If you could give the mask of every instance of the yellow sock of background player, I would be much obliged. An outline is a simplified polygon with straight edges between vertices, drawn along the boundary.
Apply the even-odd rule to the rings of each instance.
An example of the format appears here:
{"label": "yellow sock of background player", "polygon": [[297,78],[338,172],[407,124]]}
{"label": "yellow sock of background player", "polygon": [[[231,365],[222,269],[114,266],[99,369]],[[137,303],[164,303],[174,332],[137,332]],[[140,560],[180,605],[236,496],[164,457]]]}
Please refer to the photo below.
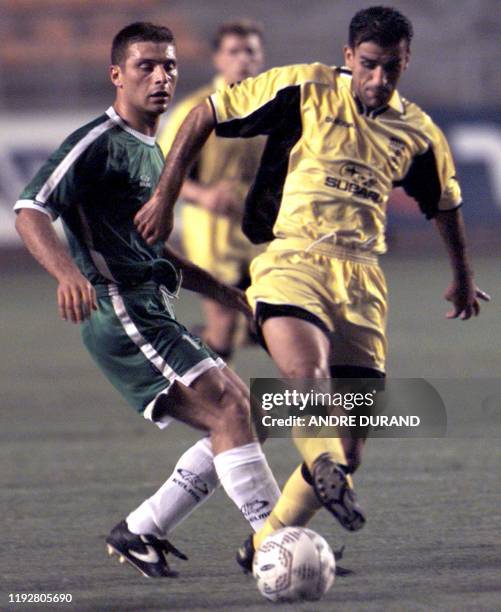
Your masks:
{"label": "yellow sock of background player", "polygon": [[272,512],[261,529],[253,535],[253,545],[257,549],[268,535],[285,526],[303,526],[307,524],[321,505],[317,498],[313,488],[305,479],[302,472],[303,464],[300,464],[289,478],[283,489],[282,493]]}

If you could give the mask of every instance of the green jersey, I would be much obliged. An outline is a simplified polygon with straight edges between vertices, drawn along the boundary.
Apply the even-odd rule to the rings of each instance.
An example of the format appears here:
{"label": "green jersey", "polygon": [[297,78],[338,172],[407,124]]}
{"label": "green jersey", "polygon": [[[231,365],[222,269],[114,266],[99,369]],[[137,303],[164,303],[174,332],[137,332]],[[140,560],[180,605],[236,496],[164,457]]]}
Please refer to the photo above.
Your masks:
{"label": "green jersey", "polygon": [[145,135],[133,129],[124,122],[111,106],[104,114],[72,133],[50,157],[22,193],[14,209],[32,208],[49,215],[52,219],[61,218],[71,253],[80,270],[93,285],[114,283],[120,286],[132,286],[152,280],[174,292],[179,284],[179,273],[169,261],[161,260],[162,242],[150,247],[136,230],[133,220],[137,211],[151,196],[163,169],[163,155],[154,138]]}

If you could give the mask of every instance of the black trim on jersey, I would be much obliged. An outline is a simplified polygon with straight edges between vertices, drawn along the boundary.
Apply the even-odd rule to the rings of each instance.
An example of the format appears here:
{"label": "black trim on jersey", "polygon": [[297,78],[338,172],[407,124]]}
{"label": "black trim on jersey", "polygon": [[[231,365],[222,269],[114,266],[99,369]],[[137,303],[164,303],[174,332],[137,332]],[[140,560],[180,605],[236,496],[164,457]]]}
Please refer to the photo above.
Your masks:
{"label": "black trim on jersey", "polygon": [[271,304],[266,302],[258,301],[256,307],[255,317],[257,330],[257,337],[261,345],[269,352],[262,332],[262,326],[267,319],[274,317],[292,317],[310,322],[321,330],[329,337],[330,331],[323,321],[319,317],[305,309],[295,305]]}
{"label": "black trim on jersey", "polygon": [[389,109],[389,105],[385,105],[381,107],[372,111],[368,112],[368,116],[372,118],[375,118],[381,114],[385,112]]}
{"label": "black trim on jersey", "polygon": [[390,107],[387,105],[382,106],[373,110],[371,110],[365,106],[361,100],[357,96],[353,96],[359,114],[366,116],[373,119],[387,111]]}
{"label": "black trim on jersey", "polygon": [[357,96],[353,96],[354,98],[358,113],[363,115],[364,113],[365,115],[365,107],[358,97]]}
{"label": "black trim on jersey", "polygon": [[425,215],[427,219],[433,218],[439,210],[438,206],[440,201],[442,191],[437,168],[437,164],[435,154],[431,144],[427,151],[422,154],[415,156],[409,169],[403,180],[394,182],[394,186],[402,186],[408,195],[414,198],[418,203],[421,210]]}
{"label": "black trim on jersey", "polygon": [[217,115],[215,107],[212,99],[210,95],[207,99],[209,102],[212,112],[214,121],[217,126]]}
{"label": "black trim on jersey", "polygon": [[274,98],[256,111],[246,117],[217,125],[216,132],[219,136],[233,136],[250,137],[262,134],[269,135],[255,179],[246,198],[242,227],[244,233],[254,245],[267,242],[274,238],[273,229],[279,210],[283,193],[283,188],[288,172],[290,152],[302,135],[302,127],[300,106],[301,102],[301,85],[293,85],[280,90]]}

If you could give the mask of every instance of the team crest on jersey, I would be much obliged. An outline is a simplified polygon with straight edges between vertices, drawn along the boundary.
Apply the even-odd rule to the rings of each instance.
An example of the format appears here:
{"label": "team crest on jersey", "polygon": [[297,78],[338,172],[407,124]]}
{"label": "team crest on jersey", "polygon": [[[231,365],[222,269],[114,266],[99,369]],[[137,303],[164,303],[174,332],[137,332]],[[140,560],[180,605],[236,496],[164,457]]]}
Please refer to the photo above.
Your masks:
{"label": "team crest on jersey", "polygon": [[140,187],[145,188],[151,188],[152,184],[151,183],[151,177],[147,175],[143,175],[143,174],[139,176],[140,180]]}
{"label": "team crest on jersey", "polygon": [[377,181],[373,172],[370,168],[351,162],[343,164],[340,171],[341,176],[351,179],[354,182],[363,187],[368,189],[376,185]]}
{"label": "team crest on jersey", "polygon": [[399,163],[404,153],[405,147],[405,143],[401,140],[395,137],[390,137],[390,143],[389,141],[390,151],[390,155],[389,159],[392,170],[398,169]]}
{"label": "team crest on jersey", "polygon": [[354,195],[378,203],[382,203],[382,198],[380,194],[375,188],[377,185],[377,180],[374,172],[369,167],[352,162],[346,162],[341,166],[340,171],[341,178],[328,175],[325,179],[325,185]]}

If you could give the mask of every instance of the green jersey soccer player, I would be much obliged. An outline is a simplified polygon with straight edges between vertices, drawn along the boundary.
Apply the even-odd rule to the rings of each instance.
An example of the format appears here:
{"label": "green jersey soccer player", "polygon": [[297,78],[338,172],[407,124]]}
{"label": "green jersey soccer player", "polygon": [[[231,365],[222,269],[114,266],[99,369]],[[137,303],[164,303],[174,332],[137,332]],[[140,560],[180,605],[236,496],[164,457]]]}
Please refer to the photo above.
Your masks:
{"label": "green jersey soccer player", "polygon": [[[183,285],[245,312],[248,308],[242,295],[167,249],[161,240],[150,246],[135,229],[133,218],[143,203],[151,196],[161,173],[163,158],[155,139],[160,115],[169,107],[177,80],[176,50],[170,29],[146,23],[134,23],[120,31],[113,40],[110,75],[117,94],[113,105],[102,115],[69,136],[42,167],[16,203],[16,227],[31,253],[59,283],[57,293],[61,317],[81,323],[84,343],[105,375],[139,413],[163,427],[174,417],[210,434],[183,455],[176,466],[176,476],[113,529],[107,540],[110,552],[115,552],[148,576],[169,576],[165,552],[178,552],[164,538],[174,522],[178,522],[220,484],[243,513],[258,500],[267,511],[246,516],[254,529],[260,528],[279,496],[279,490],[249,423],[249,393],[242,381],[208,348],[176,321],[170,304],[184,277]],[[58,238],[50,222],[61,217],[70,248],[70,255]]]}

